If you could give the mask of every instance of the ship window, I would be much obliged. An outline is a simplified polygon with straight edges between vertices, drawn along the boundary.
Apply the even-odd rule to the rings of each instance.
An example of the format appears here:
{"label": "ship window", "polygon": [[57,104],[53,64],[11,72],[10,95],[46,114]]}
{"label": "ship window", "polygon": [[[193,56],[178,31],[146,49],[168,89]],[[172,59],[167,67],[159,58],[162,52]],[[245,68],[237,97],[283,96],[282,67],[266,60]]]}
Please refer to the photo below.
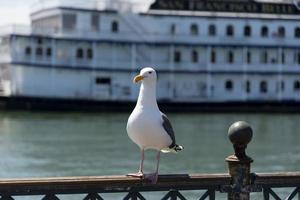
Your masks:
{"label": "ship window", "polygon": [[93,31],[98,31],[99,29],[99,15],[94,13],[94,14],[91,15],[91,27]]}
{"label": "ship window", "polygon": [[76,21],[77,19],[76,14],[63,14],[63,27],[64,29],[73,30],[76,28]]}
{"label": "ship window", "polygon": [[38,44],[42,44],[43,42],[42,38],[38,38],[37,41]]}
{"label": "ship window", "polygon": [[281,54],[281,63],[284,64],[285,64],[285,53],[283,51]]}
{"label": "ship window", "polygon": [[179,51],[175,51],[174,54],[174,62],[179,63],[177,62],[181,62],[181,53]]}
{"label": "ship window", "polygon": [[300,64],[300,52],[299,54],[298,52],[297,57],[298,64]]}
{"label": "ship window", "polygon": [[285,28],[281,26],[281,27],[278,28],[278,37],[282,37],[281,38],[285,37]]}
{"label": "ship window", "polygon": [[265,64],[268,63],[268,54],[266,50],[264,50],[261,55],[261,63]]}
{"label": "ship window", "polygon": [[212,63],[216,63],[216,54],[215,50],[212,50],[211,53],[211,58],[210,56],[211,62]]}
{"label": "ship window", "polygon": [[233,84],[232,80],[227,80],[225,83],[225,88],[227,91],[231,91],[233,88]]}
{"label": "ship window", "polygon": [[216,34],[216,26],[212,24],[210,24],[208,30],[209,37],[210,36],[215,36]]}
{"label": "ship window", "polygon": [[101,84],[110,85],[111,83],[111,79],[109,78],[100,77],[96,77],[95,79],[95,83],[97,84]]}
{"label": "ship window", "polygon": [[92,59],[93,57],[93,51],[90,47],[88,50],[87,48],[87,57],[88,59]]}
{"label": "ship window", "polygon": [[251,52],[249,50],[247,53],[247,64],[250,64],[252,59]]}
{"label": "ship window", "polygon": [[31,55],[31,47],[26,47],[25,50],[25,55]]}
{"label": "ship window", "polygon": [[265,26],[264,25],[261,29],[261,36],[264,37],[268,37],[268,33],[269,35],[268,31],[269,32],[267,27]]}
{"label": "ship window", "polygon": [[198,57],[198,52],[195,50],[193,50],[192,53],[192,61],[193,63],[197,63],[199,58]]}
{"label": "ship window", "polygon": [[300,81],[295,81],[294,84],[294,91],[299,91],[300,89]]}
{"label": "ship window", "polygon": [[80,59],[82,59],[84,57],[84,53],[82,48],[78,48],[76,53],[76,57]]}
{"label": "ship window", "polygon": [[295,36],[296,38],[300,38],[300,27],[296,27],[298,28],[295,28]]}
{"label": "ship window", "polygon": [[50,57],[51,55],[52,57],[52,50],[49,46],[49,48],[47,48],[46,53],[46,55]]}
{"label": "ship window", "polygon": [[43,54],[43,49],[40,47],[39,46],[36,50],[36,55],[38,56],[42,56]]}
{"label": "ship window", "polygon": [[172,24],[170,28],[170,32],[173,36],[174,35],[176,34],[176,25],[174,24]]}
{"label": "ship window", "polygon": [[263,93],[267,93],[268,87],[267,82],[265,81],[261,81],[260,84],[260,92]]}
{"label": "ship window", "polygon": [[234,29],[232,25],[228,25],[226,28],[226,35],[229,36],[234,36]]}
{"label": "ship window", "polygon": [[190,28],[190,33],[193,35],[198,35],[198,28],[197,24],[192,24]]}
{"label": "ship window", "polygon": [[118,32],[119,30],[119,26],[117,21],[113,21],[111,24],[111,31],[114,32]]}
{"label": "ship window", "polygon": [[233,63],[234,61],[234,53],[232,51],[228,51],[227,58],[227,63]]}
{"label": "ship window", "polygon": [[246,82],[246,92],[249,93],[251,92],[251,83],[248,79]]}
{"label": "ship window", "polygon": [[281,91],[284,91],[285,87],[285,83],[282,79],[282,81],[280,81],[280,87]]}
{"label": "ship window", "polygon": [[244,36],[248,37],[251,36],[251,27],[248,25],[244,27]]}

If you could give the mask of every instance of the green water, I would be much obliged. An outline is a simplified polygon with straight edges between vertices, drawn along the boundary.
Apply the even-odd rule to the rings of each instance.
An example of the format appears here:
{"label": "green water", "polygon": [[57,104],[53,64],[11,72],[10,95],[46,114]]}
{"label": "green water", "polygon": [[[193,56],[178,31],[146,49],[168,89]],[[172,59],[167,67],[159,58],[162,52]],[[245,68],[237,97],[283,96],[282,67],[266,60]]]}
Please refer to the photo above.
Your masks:
{"label": "green water", "polygon": [[[0,117],[0,178],[48,177],[57,176],[121,175],[137,171],[139,163],[139,149],[128,137],[125,129],[127,120],[129,114],[98,114],[76,113],[39,113],[17,112],[1,112]],[[227,166],[224,159],[233,152],[232,147],[227,138],[228,127],[235,121],[242,120],[249,122],[252,126],[254,131],[253,141],[249,144],[247,152],[254,160],[252,172],[300,171],[300,115],[275,114],[168,114],[176,132],[177,141],[185,147],[184,151],[177,154],[162,154],[160,169],[160,174],[177,173],[222,173],[227,172]],[[147,173],[153,171],[155,166],[155,152],[147,151],[145,165]],[[156,199],[154,194],[148,199]],[[194,193],[187,197],[193,199]]]}

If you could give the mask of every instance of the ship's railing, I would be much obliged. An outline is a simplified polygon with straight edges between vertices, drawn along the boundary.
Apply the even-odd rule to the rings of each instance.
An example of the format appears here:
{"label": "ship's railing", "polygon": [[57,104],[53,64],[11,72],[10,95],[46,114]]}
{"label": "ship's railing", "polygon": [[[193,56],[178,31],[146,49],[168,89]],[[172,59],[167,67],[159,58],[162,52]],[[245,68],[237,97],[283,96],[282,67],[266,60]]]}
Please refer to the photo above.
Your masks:
{"label": "ship's railing", "polygon": [[104,10],[116,10],[120,12],[143,12],[147,11],[149,7],[152,0],[144,1],[135,1],[135,2],[128,0],[83,0],[85,1],[79,0],[37,0],[31,7],[31,11],[32,13],[40,11],[45,9],[59,7],[64,7],[79,8],[83,9]]}
{"label": "ship's railing", "polygon": [[[160,175],[156,184],[154,184],[144,179],[122,176],[83,177],[51,178],[36,179],[4,180],[0,180],[0,195],[2,200],[12,200],[20,196],[41,196],[41,200],[57,200],[62,199],[67,195],[76,195],[77,200],[83,195],[83,200],[103,200],[104,194],[113,193],[118,193],[122,194],[122,199],[127,200],[145,199],[145,193],[162,191],[162,195],[159,199],[166,200],[187,199],[182,191],[192,191],[198,194],[197,199],[202,200],[208,199],[215,200],[220,193],[226,194],[228,200],[250,200],[250,193],[258,193],[262,196],[257,199],[267,200],[271,199],[279,200],[283,199],[287,200],[300,199],[300,172],[282,173],[250,173],[253,160],[247,156],[245,150],[252,137],[252,128],[245,122],[235,122],[229,129],[229,138],[233,144],[235,154],[227,157],[226,160],[229,170],[229,174],[192,174]],[[282,194],[275,193],[276,188],[283,188],[292,189],[288,195],[282,198]]]}

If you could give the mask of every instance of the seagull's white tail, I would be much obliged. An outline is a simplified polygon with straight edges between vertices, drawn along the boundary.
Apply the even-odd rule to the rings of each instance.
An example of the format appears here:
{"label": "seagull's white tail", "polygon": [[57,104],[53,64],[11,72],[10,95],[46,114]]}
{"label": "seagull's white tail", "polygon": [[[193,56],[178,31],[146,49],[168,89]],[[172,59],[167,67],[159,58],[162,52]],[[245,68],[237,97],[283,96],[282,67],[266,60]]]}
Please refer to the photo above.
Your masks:
{"label": "seagull's white tail", "polygon": [[184,149],[184,147],[180,145],[176,145],[172,148],[167,148],[160,150],[164,153],[168,153],[172,152],[173,153],[177,153],[182,150]]}

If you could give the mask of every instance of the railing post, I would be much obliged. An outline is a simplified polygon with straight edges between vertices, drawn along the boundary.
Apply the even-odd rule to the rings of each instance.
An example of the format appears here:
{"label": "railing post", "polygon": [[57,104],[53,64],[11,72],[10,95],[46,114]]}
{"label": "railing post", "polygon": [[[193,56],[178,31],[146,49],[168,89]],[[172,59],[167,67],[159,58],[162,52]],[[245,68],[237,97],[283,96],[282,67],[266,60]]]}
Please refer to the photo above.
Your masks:
{"label": "railing post", "polygon": [[249,188],[251,178],[250,175],[250,164],[254,161],[249,157],[247,156],[245,151],[248,143],[251,141],[253,133],[251,128],[249,124],[243,121],[239,121],[231,125],[228,131],[228,136],[233,145],[234,150],[235,154],[227,157],[226,160],[228,164],[229,169],[229,173],[232,178],[231,183],[231,188],[228,192],[228,200],[250,200],[250,186]]}

